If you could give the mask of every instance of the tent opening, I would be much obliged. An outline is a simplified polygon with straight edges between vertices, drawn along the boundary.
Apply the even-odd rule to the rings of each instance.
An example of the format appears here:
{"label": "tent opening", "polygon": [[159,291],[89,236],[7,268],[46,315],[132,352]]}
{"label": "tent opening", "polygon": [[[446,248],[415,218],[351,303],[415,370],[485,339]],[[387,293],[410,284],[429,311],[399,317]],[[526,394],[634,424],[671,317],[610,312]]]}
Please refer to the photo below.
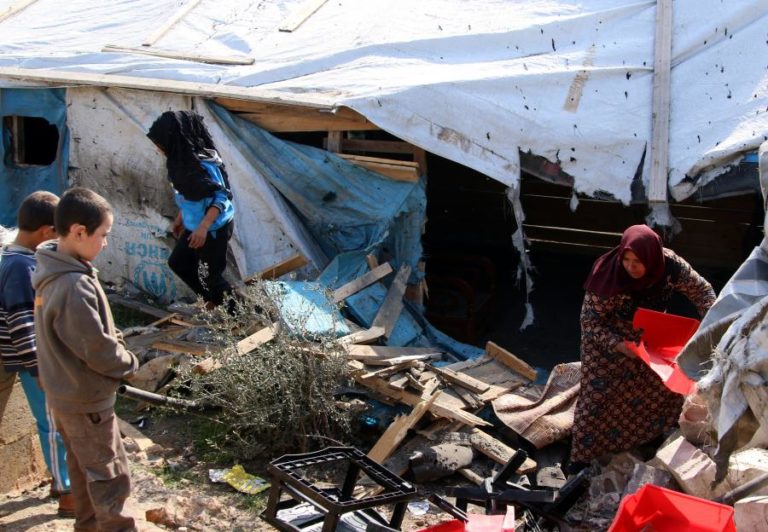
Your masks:
{"label": "tent opening", "polygon": [[50,166],[56,159],[59,142],[59,133],[57,127],[43,118],[27,116],[5,116],[3,120],[3,135],[7,142],[6,159],[5,164],[9,166]]}

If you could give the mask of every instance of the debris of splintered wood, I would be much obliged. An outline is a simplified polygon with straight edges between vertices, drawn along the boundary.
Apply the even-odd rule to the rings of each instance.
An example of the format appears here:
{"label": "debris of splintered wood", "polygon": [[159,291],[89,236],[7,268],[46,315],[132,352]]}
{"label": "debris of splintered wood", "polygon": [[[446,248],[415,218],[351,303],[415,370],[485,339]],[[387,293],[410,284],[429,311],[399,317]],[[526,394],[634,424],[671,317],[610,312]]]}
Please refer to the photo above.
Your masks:
{"label": "debris of splintered wood", "polygon": [[131,385],[138,388],[154,392],[156,391],[162,382],[166,380],[166,376],[171,369],[179,360],[182,355],[176,354],[170,354],[157,357],[150,360],[141,365],[131,378]]}
{"label": "debris of splintered wood", "polygon": [[486,352],[489,356],[512,369],[529,380],[535,381],[537,377],[537,371],[529,365],[508,351],[502,348],[493,342],[488,341],[486,345]]}
{"label": "debris of splintered wood", "polygon": [[393,331],[398,318],[403,308],[403,296],[405,292],[407,280],[410,274],[411,269],[408,264],[403,264],[400,268],[388,291],[383,303],[373,321],[372,327],[384,327],[384,337],[388,339]]}
{"label": "debris of splintered wood", "polygon": [[422,357],[427,358],[441,355],[442,350],[437,348],[403,347],[377,346],[359,345],[346,345],[347,358],[350,360],[358,360],[373,366],[370,361],[375,361],[400,358],[405,357]]}
{"label": "debris of splintered wood", "polygon": [[125,339],[125,343],[129,350],[134,351],[149,347],[156,342],[177,336],[186,330],[186,327],[176,326],[168,327],[156,332],[141,334],[132,336]]}
{"label": "debris of splintered wood", "polygon": [[449,368],[440,368],[432,366],[430,369],[447,380],[475,393],[482,394],[490,389],[490,385],[483,382],[468,375],[457,372]]}
{"label": "debris of splintered wood", "polygon": [[[488,390],[478,395],[478,398],[483,402],[489,402],[506,393],[517,388],[526,382],[526,379],[506,366],[498,362],[494,359],[486,355],[477,359],[459,362],[442,367],[441,369],[448,369],[466,376],[471,377],[491,386]],[[454,388],[447,393],[454,393]]]}
{"label": "debris of splintered wood", "polygon": [[368,454],[368,457],[378,463],[382,463],[396,449],[406,436],[409,430],[415,426],[442,392],[438,390],[427,399],[421,402],[414,407],[410,414],[398,416],[390,425]]}
{"label": "debris of splintered wood", "polygon": [[309,261],[302,254],[298,253],[289,258],[248,277],[244,280],[245,284],[250,284],[260,279],[273,280],[298,269],[308,264]]}

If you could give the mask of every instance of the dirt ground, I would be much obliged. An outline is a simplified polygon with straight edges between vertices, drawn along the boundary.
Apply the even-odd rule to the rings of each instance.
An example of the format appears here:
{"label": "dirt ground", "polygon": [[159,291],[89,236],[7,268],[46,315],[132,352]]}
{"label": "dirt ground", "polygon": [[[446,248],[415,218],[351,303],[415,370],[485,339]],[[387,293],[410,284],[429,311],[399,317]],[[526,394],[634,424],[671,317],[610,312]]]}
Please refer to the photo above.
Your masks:
{"label": "dirt ground", "polygon": [[[133,486],[130,508],[142,531],[170,530],[229,531],[266,531],[275,529],[258,517],[266,503],[266,492],[256,496],[242,494],[225,484],[213,484],[208,478],[208,468],[226,468],[233,464],[218,464],[197,460],[186,420],[183,416],[159,416],[150,416],[150,423],[141,431],[162,448],[140,451],[129,437],[123,440],[131,463]],[[57,517],[58,502],[49,496],[50,485],[44,484],[29,491],[0,495],[0,531],[64,532],[72,530],[74,520]],[[425,515],[415,515],[407,510],[401,530],[416,530],[451,518],[446,514],[433,509]],[[155,515],[150,523],[146,517],[148,511]],[[263,476],[263,469],[252,473]],[[132,419],[127,415],[122,415],[126,419]]]}

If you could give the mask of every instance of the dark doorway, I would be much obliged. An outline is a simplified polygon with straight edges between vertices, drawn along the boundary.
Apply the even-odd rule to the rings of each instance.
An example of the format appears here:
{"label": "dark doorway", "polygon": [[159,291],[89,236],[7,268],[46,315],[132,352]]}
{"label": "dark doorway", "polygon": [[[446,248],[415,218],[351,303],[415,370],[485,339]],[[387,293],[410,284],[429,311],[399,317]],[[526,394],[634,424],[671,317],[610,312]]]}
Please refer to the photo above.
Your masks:
{"label": "dark doorway", "polygon": [[10,141],[6,154],[5,165],[22,166],[49,166],[56,160],[59,142],[59,133],[57,127],[43,118],[24,116],[7,116],[3,118],[4,137]]}

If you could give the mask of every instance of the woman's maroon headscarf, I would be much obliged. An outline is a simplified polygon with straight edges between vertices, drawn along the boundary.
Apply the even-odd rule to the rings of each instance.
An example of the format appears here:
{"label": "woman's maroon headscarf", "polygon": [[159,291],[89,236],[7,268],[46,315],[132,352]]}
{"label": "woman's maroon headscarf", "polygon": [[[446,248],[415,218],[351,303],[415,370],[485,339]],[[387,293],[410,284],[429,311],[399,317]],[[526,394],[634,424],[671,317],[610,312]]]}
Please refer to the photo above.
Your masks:
{"label": "woman's maroon headscarf", "polygon": [[[647,225],[634,225],[625,230],[619,245],[597,259],[592,268],[591,272],[584,285],[585,289],[603,297],[610,297],[620,293],[644,291],[652,287],[664,277],[665,267],[663,247],[660,237]],[[627,272],[622,264],[623,254],[628,250],[634,252],[646,268],[646,274],[641,279],[633,279]]]}

